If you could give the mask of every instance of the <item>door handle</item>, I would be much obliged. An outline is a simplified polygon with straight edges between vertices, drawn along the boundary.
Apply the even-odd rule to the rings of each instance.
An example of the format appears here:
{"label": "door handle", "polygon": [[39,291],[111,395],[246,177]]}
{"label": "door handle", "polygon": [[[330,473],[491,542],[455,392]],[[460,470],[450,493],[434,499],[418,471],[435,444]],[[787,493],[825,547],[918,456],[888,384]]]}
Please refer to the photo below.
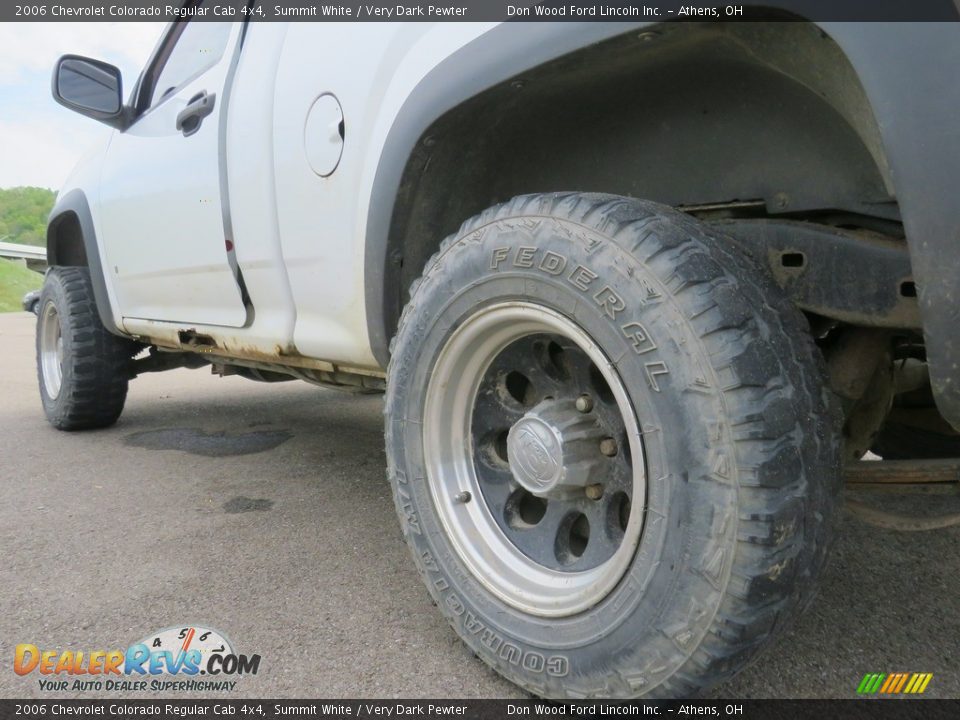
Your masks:
{"label": "door handle", "polygon": [[176,129],[186,137],[195,133],[200,127],[204,118],[212,113],[215,105],[216,94],[202,91],[191,97],[184,109],[176,117]]}

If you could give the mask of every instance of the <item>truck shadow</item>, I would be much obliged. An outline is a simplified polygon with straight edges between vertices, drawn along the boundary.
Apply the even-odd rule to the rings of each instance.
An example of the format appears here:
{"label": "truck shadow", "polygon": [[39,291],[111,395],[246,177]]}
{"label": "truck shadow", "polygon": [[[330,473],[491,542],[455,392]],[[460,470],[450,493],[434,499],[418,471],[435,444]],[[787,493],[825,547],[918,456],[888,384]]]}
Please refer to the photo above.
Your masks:
{"label": "truck shadow", "polygon": [[284,430],[273,431],[267,430],[234,433],[222,432],[209,432],[196,428],[163,428],[130,434],[124,438],[124,443],[130,446],[154,450],[178,450],[189,453],[209,457],[220,457],[251,454],[272,450],[293,437],[291,432]]}
{"label": "truck shadow", "polygon": [[[163,427],[139,432],[125,439],[127,445],[150,449],[174,449],[249,465],[260,478],[256,486],[223,496],[226,513],[272,508],[271,512],[236,515],[254,522],[281,517],[294,533],[306,533],[317,546],[339,547],[342,557],[337,562],[305,558],[300,580],[329,588],[354,584],[355,614],[379,613],[378,604],[391,607],[419,628],[416,635],[424,656],[451,662],[451,632],[433,607],[405,550],[386,477],[381,398],[351,396],[301,387],[281,390],[277,397],[258,392],[229,401],[205,415],[202,401],[185,400],[163,417]],[[957,553],[960,528],[924,533],[895,533],[866,525],[846,515],[819,593],[808,610],[776,644],[765,649],[756,663],[711,694],[718,698],[856,697],[857,684],[869,672],[934,672],[924,697],[959,697],[956,648],[960,645],[960,615],[945,611],[960,591]],[[477,693],[503,692],[507,686],[457,643],[452,659],[464,658],[458,672],[475,678]],[[173,417],[202,417],[205,430],[172,430]],[[348,558],[364,567],[363,580],[353,573]],[[320,609],[336,599],[321,596],[315,596]],[[244,459],[228,460],[230,455],[247,455]]]}

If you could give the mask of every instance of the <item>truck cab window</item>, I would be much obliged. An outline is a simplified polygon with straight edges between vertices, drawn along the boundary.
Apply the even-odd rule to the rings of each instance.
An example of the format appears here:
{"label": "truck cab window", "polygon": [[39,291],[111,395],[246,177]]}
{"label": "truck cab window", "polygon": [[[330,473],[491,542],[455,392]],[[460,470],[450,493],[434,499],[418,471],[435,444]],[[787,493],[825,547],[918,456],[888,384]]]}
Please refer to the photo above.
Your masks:
{"label": "truck cab window", "polygon": [[155,105],[191,79],[198,76],[218,62],[224,53],[230,34],[232,24],[228,22],[187,22],[157,77],[152,90],[149,106]]}

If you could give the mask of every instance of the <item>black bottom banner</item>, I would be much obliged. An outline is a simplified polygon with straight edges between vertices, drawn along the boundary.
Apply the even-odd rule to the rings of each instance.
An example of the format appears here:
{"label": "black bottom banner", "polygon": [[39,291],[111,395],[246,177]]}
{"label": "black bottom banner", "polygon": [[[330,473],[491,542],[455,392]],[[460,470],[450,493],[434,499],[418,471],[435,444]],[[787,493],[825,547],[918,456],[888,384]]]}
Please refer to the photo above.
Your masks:
{"label": "black bottom banner", "polygon": [[463,718],[480,720],[507,718],[641,718],[686,718],[703,716],[721,718],[809,718],[813,720],[843,718],[883,719],[960,717],[960,700],[908,700],[886,699],[838,700],[723,700],[701,701],[644,701],[624,702],[593,700],[562,702],[535,700],[241,700],[157,700],[79,699],[43,700],[0,700],[0,718],[113,718],[121,720],[136,718],[226,718],[251,719],[296,718],[371,718],[391,720],[402,718]]}

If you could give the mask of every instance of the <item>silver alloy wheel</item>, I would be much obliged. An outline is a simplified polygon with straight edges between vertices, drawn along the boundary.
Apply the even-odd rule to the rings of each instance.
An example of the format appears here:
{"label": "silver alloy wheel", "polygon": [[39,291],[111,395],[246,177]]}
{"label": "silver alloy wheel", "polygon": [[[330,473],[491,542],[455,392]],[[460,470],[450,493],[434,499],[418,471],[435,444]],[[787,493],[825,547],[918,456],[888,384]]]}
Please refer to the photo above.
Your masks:
{"label": "silver alloy wheel", "polygon": [[63,374],[63,341],[59,316],[55,306],[53,302],[48,301],[44,307],[40,320],[40,362],[45,390],[50,399],[56,399],[60,392]]}
{"label": "silver alloy wheel", "polygon": [[443,525],[460,557],[481,584],[509,605],[536,616],[561,617],[581,612],[597,604],[616,586],[629,566],[641,536],[646,484],[642,438],[629,398],[614,368],[591,338],[569,319],[540,305],[519,301],[497,304],[480,310],[457,328],[437,358],[426,393],[422,436],[429,487]]}

